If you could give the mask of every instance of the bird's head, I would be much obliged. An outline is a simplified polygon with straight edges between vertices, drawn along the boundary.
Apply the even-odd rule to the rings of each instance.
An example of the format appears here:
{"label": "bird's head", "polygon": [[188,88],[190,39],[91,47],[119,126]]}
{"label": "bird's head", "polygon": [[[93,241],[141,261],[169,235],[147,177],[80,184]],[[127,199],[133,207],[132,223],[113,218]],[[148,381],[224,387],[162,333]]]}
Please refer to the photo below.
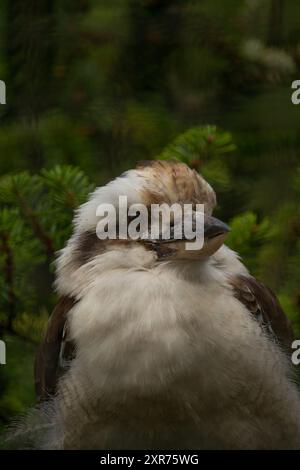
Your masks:
{"label": "bird's head", "polygon": [[[111,250],[119,250],[140,247],[155,254],[158,262],[173,260],[196,259],[207,258],[218,250],[223,243],[229,229],[227,225],[211,215],[216,204],[216,198],[214,190],[196,171],[191,169],[185,164],[173,161],[150,161],[138,163],[136,169],[128,171],[106,185],[95,190],[88,202],[82,205],[77,214],[75,222],[75,238],[79,245],[77,250],[82,260],[88,260],[104,251]],[[188,239],[183,228],[184,212],[186,207],[190,223],[189,227],[193,234],[203,236],[200,244],[193,246],[193,240]],[[166,209],[171,208],[179,210],[179,219],[177,211],[171,210],[164,221],[161,208]],[[169,220],[169,228],[165,231],[164,223]],[[202,229],[202,235],[196,232]],[[181,231],[181,238],[177,237]]]}

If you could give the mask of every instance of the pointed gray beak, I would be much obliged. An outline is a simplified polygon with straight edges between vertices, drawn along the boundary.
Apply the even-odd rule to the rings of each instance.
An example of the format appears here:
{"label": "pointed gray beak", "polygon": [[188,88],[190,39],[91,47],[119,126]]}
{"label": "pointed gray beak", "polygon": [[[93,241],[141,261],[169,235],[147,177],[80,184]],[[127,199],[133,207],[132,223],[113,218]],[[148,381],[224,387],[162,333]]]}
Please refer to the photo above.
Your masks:
{"label": "pointed gray beak", "polygon": [[204,220],[204,235],[205,239],[211,239],[224,234],[228,233],[230,230],[229,226],[225,223],[218,219],[212,216],[205,215]]}
{"label": "pointed gray beak", "polygon": [[[180,259],[197,259],[206,258],[210,256],[220,248],[224,242],[226,235],[230,230],[229,226],[220,220],[214,217],[204,214],[204,228],[202,224],[201,230],[204,230],[204,244],[196,251],[187,249],[186,246],[187,239],[184,237],[180,239],[174,237],[174,228],[173,226],[170,232],[171,237],[166,239],[162,238],[152,239],[144,239],[143,243],[151,247],[151,249],[156,251],[159,260],[164,260],[173,258]],[[193,230],[197,230],[196,218],[193,221]]]}

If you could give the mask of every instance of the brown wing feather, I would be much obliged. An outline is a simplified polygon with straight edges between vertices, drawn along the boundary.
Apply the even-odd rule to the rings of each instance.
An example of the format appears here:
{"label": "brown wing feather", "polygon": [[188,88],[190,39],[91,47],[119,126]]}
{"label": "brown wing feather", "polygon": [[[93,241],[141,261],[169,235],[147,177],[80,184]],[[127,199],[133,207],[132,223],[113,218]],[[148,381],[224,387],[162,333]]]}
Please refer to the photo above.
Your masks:
{"label": "brown wing feather", "polygon": [[231,284],[234,290],[235,297],[258,319],[262,320],[264,326],[268,326],[271,331],[285,347],[290,348],[294,337],[293,331],[290,322],[286,316],[273,292],[265,285],[251,276],[239,275],[231,279]]}
{"label": "brown wing feather", "polygon": [[37,352],[35,364],[35,388],[37,397],[39,401],[45,400],[55,393],[59,372],[59,363],[66,322],[67,314],[76,303],[76,299],[66,296],[61,298],[50,317],[48,323],[47,329],[43,341],[39,347]]}

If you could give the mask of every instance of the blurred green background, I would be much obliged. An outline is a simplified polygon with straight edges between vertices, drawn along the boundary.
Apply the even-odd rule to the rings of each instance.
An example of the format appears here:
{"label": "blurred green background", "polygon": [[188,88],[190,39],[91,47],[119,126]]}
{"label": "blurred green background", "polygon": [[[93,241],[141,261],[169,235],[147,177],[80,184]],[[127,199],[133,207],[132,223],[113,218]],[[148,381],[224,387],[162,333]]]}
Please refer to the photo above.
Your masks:
{"label": "blurred green background", "polygon": [[24,411],[34,403],[33,380],[33,357],[48,316],[57,299],[52,289],[54,252],[62,247],[70,233],[73,210],[84,200],[91,189],[130,168],[139,160],[177,157],[198,170],[213,184],[218,194],[217,214],[232,225],[228,244],[240,253],[251,272],[275,290],[293,323],[296,334],[300,337],[300,107],[291,103],[291,82],[300,78],[300,4],[298,0],[200,0],[196,1],[158,0],[27,0],[2,0],[0,4],[0,78],[7,83],[7,105],[0,105],[0,337],[7,343],[7,365],[0,365],[0,422],[2,426],[13,416]]}

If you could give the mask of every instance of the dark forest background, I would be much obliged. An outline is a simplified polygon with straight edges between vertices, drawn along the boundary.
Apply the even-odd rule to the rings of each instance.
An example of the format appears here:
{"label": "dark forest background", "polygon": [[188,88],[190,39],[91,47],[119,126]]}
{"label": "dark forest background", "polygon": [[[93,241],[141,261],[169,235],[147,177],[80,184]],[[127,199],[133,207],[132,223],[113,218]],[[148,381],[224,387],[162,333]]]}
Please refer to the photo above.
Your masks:
{"label": "dark forest background", "polygon": [[54,255],[70,234],[73,211],[87,196],[90,190],[133,166],[139,160],[178,157],[204,174],[217,190],[219,203],[216,213],[233,227],[227,243],[239,252],[250,270],[275,291],[293,323],[296,334],[300,337],[300,108],[291,103],[291,82],[300,78],[300,2],[296,0],[139,0],[2,0],[0,4],[0,79],[4,80],[7,88],[6,105],[0,105],[0,336],[7,343],[7,365],[0,365],[0,423],[4,424],[13,416],[24,411],[34,403],[33,382],[33,357],[47,319],[57,299],[52,289]]}

